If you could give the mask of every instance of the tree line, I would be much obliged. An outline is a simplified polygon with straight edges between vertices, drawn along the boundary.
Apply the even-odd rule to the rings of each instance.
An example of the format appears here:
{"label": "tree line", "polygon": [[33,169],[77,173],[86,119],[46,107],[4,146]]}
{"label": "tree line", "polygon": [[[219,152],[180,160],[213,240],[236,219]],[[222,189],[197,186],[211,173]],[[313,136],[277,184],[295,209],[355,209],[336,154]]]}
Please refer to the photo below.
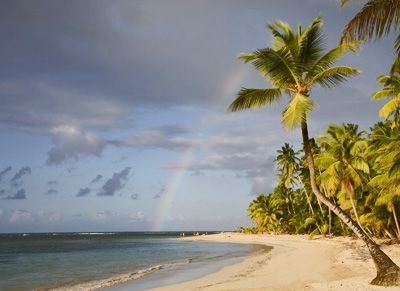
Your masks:
{"label": "tree line", "polygon": [[[378,122],[368,131],[360,131],[358,125],[352,124],[329,125],[324,134],[312,141],[312,149],[314,156],[318,182],[320,190],[325,196],[342,209],[370,236],[378,238],[400,239],[399,215],[400,211],[400,173],[398,169],[399,165],[396,156],[400,155],[400,130],[397,122],[389,119],[384,122]],[[255,228],[243,228],[242,231],[256,233],[260,232],[279,233],[308,234],[312,236],[316,234],[329,235],[348,235],[352,234],[351,230],[333,213],[312,194],[307,166],[303,151],[296,151],[287,142],[277,152],[275,160],[277,170],[278,182],[272,193],[262,194],[252,201],[247,210]]]}

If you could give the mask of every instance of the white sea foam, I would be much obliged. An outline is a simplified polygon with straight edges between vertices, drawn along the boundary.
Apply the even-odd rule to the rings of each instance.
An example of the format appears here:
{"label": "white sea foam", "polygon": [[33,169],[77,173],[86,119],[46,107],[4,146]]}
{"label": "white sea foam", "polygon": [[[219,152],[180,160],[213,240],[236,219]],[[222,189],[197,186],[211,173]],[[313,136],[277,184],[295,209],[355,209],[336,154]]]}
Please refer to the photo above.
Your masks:
{"label": "white sea foam", "polygon": [[123,283],[141,278],[146,275],[150,274],[158,270],[162,270],[163,269],[181,265],[185,265],[191,263],[193,259],[187,259],[178,261],[175,262],[155,265],[144,269],[138,270],[134,272],[117,275],[109,278],[82,283],[77,285],[60,287],[51,290],[56,291],[65,291],[69,290],[73,291],[94,290],[107,287],[113,286],[117,284]]}
{"label": "white sea foam", "polygon": [[78,235],[113,235],[116,233],[112,232],[82,232],[78,233]]}

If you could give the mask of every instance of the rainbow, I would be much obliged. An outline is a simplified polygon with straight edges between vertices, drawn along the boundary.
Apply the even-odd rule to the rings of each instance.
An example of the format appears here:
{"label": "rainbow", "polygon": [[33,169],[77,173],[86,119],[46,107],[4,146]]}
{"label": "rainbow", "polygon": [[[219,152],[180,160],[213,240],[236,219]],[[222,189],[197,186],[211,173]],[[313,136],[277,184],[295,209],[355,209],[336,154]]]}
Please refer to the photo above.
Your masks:
{"label": "rainbow", "polygon": [[[159,203],[156,209],[156,212],[150,227],[151,231],[158,231],[162,230],[164,222],[181,185],[184,179],[185,174],[195,151],[195,146],[192,146],[185,150],[177,166],[166,185],[164,192],[160,196]],[[238,66],[228,74],[227,78],[224,81],[218,94],[218,98],[231,99],[235,94],[242,83],[248,72],[248,70],[243,66]]]}
{"label": "rainbow", "polygon": [[182,182],[187,168],[191,159],[192,155],[194,151],[194,147],[189,147],[182,156],[181,160],[178,164],[178,166],[174,173],[171,177],[167,184],[163,193],[161,193],[160,201],[157,208],[156,215],[154,219],[151,227],[151,231],[159,231],[162,229],[163,223],[168,214],[168,210],[169,210],[175,197]]}

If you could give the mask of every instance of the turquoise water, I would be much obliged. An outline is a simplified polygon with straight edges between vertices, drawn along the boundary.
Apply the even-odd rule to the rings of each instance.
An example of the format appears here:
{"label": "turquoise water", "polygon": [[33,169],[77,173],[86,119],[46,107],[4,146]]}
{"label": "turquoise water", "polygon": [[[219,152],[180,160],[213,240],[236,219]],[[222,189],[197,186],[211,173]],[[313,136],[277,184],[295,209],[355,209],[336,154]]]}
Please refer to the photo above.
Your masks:
{"label": "turquoise water", "polygon": [[165,275],[166,270],[189,269],[205,262],[222,261],[230,258],[245,255],[253,248],[247,245],[205,242],[193,242],[179,240],[179,233],[170,233],[55,233],[33,234],[0,234],[0,290],[44,290],[57,287],[75,285],[140,270],[146,270],[153,266],[163,266],[162,270]]}

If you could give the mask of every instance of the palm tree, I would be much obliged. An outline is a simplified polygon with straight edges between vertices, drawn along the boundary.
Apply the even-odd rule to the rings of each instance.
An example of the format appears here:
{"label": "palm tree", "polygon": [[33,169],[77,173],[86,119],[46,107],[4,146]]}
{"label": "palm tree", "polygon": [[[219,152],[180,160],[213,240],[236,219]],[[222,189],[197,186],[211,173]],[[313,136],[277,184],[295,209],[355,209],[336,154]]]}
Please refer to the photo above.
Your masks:
{"label": "palm tree", "polygon": [[[279,185],[282,185],[287,188],[291,186],[295,186],[299,183],[302,184],[300,176],[300,160],[298,157],[299,151],[295,152],[292,147],[286,142],[281,148],[281,149],[277,151],[278,154],[275,160],[277,164],[279,173]],[[306,196],[309,207],[311,213],[314,214],[314,210],[312,206],[311,201],[306,189],[303,186],[303,190]]]}
{"label": "palm tree", "polygon": [[[389,33],[391,29],[396,30],[400,24],[400,0],[369,0],[362,8],[349,22],[342,33],[341,42],[363,41],[367,41],[374,38],[380,38]],[[351,1],[349,0],[341,0],[341,7]]]}
{"label": "palm tree", "polygon": [[283,185],[284,187],[288,188],[297,184],[297,177],[299,169],[299,164],[300,160],[297,156],[299,152],[295,152],[291,146],[286,142],[277,152],[278,154],[275,160],[277,164],[278,171],[280,172],[279,177],[279,184]]}
{"label": "palm tree", "polygon": [[[362,8],[347,24],[342,32],[341,43],[358,41],[357,42],[367,41],[373,39],[379,39],[383,36],[388,34],[392,29],[396,31],[400,25],[400,0],[369,0]],[[395,41],[394,46],[396,53],[395,61],[391,69],[391,73],[399,72],[400,64],[400,35],[398,35]],[[342,7],[351,1],[349,0],[339,0]]]}
{"label": "palm tree", "polygon": [[383,88],[373,93],[371,97],[375,100],[388,99],[390,100],[380,109],[379,114],[382,117],[386,119],[393,115],[393,120],[392,127],[398,126],[400,121],[400,72],[394,72],[390,75],[383,75],[378,77],[378,82],[383,85]]}
{"label": "palm tree", "polygon": [[400,235],[400,228],[397,216],[397,209],[399,205],[400,191],[399,185],[400,183],[400,127],[390,128],[388,122],[384,123],[380,122],[373,127],[371,131],[371,144],[370,148],[372,164],[376,173],[375,177],[368,183],[370,185],[378,190],[378,198],[376,201],[377,206],[384,205],[393,216],[392,224],[395,226],[398,238]]}
{"label": "palm tree", "polygon": [[250,204],[248,210],[250,219],[256,224],[257,229],[261,232],[268,231],[273,231],[275,232],[278,228],[280,224],[280,220],[278,216],[282,214],[278,204],[271,201],[271,195],[267,196],[261,194],[254,200]]}
{"label": "palm tree", "polygon": [[327,136],[321,136],[318,140],[323,151],[315,156],[315,162],[323,171],[319,177],[321,184],[330,197],[341,191],[349,196],[354,215],[359,226],[363,228],[360,221],[356,205],[354,200],[357,188],[359,189],[363,187],[365,179],[365,175],[369,174],[369,166],[365,156],[366,151],[368,146],[367,141],[363,138],[364,132],[358,132],[358,125],[350,124],[345,125],[343,124],[339,126],[332,125],[327,128],[326,132]]}
{"label": "palm tree", "polygon": [[307,124],[308,113],[316,106],[315,102],[310,98],[311,90],[317,84],[329,88],[334,87],[352,76],[359,74],[359,70],[345,66],[338,66],[332,67],[332,64],[344,54],[355,48],[349,43],[339,45],[326,53],[324,53],[323,39],[321,34],[322,20],[318,17],[304,30],[298,25],[297,32],[293,32],[288,24],[280,21],[268,24],[273,36],[272,41],[272,47],[263,48],[252,53],[240,54],[239,59],[250,63],[265,77],[272,83],[273,88],[261,89],[242,88],[238,93],[238,97],[227,108],[232,111],[236,111],[260,107],[273,104],[280,100],[283,92],[289,96],[290,100],[282,114],[282,123],[288,130],[300,125],[303,139],[303,146],[310,175],[310,181],[312,190],[318,199],[330,209],[359,237],[365,242],[375,263],[377,270],[377,276],[370,283],[378,285],[391,285],[400,284],[400,269],[359,226],[340,208],[324,196],[320,191],[316,181],[314,161]]}

